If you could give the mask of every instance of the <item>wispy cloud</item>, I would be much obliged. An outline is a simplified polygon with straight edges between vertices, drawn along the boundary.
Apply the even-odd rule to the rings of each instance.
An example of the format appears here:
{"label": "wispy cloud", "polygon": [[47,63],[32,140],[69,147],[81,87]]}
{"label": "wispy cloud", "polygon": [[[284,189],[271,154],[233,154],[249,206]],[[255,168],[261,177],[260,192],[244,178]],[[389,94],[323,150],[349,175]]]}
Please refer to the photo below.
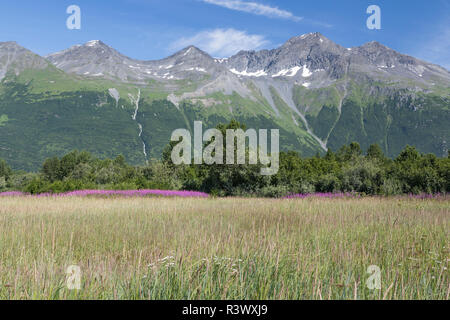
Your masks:
{"label": "wispy cloud", "polygon": [[413,54],[419,58],[442,66],[450,70],[450,28],[448,25],[444,25],[440,28],[435,28],[438,32],[426,42],[419,47]]}
{"label": "wispy cloud", "polygon": [[287,20],[299,21],[304,18],[296,16],[294,14],[288,11],[255,2],[250,2],[238,0],[202,0],[203,2],[227,8],[233,10],[245,12],[257,15],[260,15],[272,18],[289,19]]}
{"label": "wispy cloud", "polygon": [[231,28],[229,29],[218,29],[202,31],[190,37],[184,37],[174,42],[170,47],[171,50],[178,50],[186,47],[190,45],[194,45],[216,57],[227,57],[232,55],[241,50],[254,50],[259,49],[270,43],[263,35],[251,35],[244,31],[236,30]]}

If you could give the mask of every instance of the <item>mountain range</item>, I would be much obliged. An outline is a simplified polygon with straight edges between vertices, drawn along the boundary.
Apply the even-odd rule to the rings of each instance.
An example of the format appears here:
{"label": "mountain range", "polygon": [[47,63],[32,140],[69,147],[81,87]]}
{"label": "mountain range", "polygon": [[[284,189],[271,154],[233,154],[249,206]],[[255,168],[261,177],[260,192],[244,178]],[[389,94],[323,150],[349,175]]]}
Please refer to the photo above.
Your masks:
{"label": "mountain range", "polygon": [[135,60],[120,53],[97,39],[44,57],[38,55],[13,42],[0,42],[0,156],[17,169],[36,170],[45,158],[64,154],[74,149],[87,150],[100,157],[114,157],[122,153],[131,164],[144,164],[150,160],[160,158],[162,151],[169,141],[172,131],[179,128],[191,128],[195,120],[202,121],[207,128],[235,119],[254,129],[280,129],[280,147],[284,150],[295,150],[307,157],[330,149],[335,150],[355,140],[364,149],[373,143],[378,143],[388,156],[394,157],[407,145],[416,146],[420,151],[443,156],[447,155],[450,138],[450,72],[444,68],[397,52],[377,42],[370,42],[358,47],[344,48],[319,33],[311,33],[292,38],[280,47],[272,50],[242,51],[231,57],[222,59],[214,58],[194,46],[188,47],[165,59],[148,61]]}

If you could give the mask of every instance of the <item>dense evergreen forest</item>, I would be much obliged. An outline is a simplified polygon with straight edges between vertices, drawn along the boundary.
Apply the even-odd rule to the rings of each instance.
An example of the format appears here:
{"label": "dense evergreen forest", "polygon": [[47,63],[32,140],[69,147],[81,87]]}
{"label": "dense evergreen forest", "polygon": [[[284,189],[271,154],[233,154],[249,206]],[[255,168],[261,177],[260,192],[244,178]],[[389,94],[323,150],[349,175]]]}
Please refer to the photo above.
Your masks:
{"label": "dense evergreen forest", "polygon": [[[439,158],[432,154],[421,154],[416,148],[408,146],[394,159],[387,158],[378,145],[372,145],[364,152],[358,143],[343,146],[335,152],[330,150],[325,154],[306,158],[295,152],[280,152],[280,171],[274,176],[261,176],[260,171],[261,165],[173,165],[170,158],[172,143],[166,147],[161,160],[152,162],[145,166],[133,166],[128,164],[123,156],[119,155],[114,159],[100,159],[85,151],[74,151],[60,158],[56,157],[46,159],[38,173],[19,171],[13,171],[5,161],[0,159],[0,192],[15,190],[31,193],[57,193],[75,190],[90,189],[112,189],[117,190],[142,189],[188,190],[205,192],[218,196],[242,196],[281,197],[294,193],[337,192],[353,192],[365,195],[427,194],[446,193],[450,192],[450,154],[445,158]],[[240,128],[246,127],[233,120],[229,124],[216,126],[221,130]]]}

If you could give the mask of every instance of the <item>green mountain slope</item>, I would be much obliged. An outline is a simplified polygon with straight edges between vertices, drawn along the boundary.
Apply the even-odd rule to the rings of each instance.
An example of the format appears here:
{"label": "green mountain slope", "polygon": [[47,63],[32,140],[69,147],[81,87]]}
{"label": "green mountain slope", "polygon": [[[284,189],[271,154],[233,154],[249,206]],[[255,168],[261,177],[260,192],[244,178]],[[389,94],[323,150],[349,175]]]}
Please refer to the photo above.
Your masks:
{"label": "green mountain slope", "polygon": [[[420,151],[445,156],[449,150],[450,131],[450,73],[442,68],[413,59],[409,60],[389,49],[373,43],[352,52],[334,44],[319,35],[291,40],[283,48],[285,56],[294,57],[292,61],[274,61],[267,69],[259,70],[261,60],[253,59],[252,55],[273,53],[241,53],[227,61],[217,61],[194,47],[190,47],[162,61],[139,62],[125,57],[98,41],[53,55],[51,59],[55,65],[14,43],[0,43],[0,156],[17,169],[38,170],[45,158],[63,155],[75,149],[91,151],[97,157],[114,157],[122,153],[130,164],[139,165],[160,157],[174,130],[181,128],[190,129],[195,121],[203,121],[204,130],[235,119],[253,129],[280,129],[280,149],[299,151],[304,157],[324,152],[329,148],[335,150],[354,141],[359,142],[363,149],[374,143],[378,143],[388,156],[396,156],[407,145],[416,146]],[[377,61],[365,69],[368,49],[390,57],[392,64]],[[306,51],[309,46],[316,49],[316,56],[309,62],[296,62],[296,47]],[[314,63],[327,63],[329,46],[334,51],[332,69],[328,72],[318,66],[313,70]],[[257,63],[253,70],[237,72],[238,65]],[[56,67],[65,65],[68,61],[73,69],[64,71]],[[393,64],[404,60],[408,63],[400,67]],[[297,63],[310,63],[308,70],[307,65],[291,67]],[[119,60],[127,58],[126,65]]]}

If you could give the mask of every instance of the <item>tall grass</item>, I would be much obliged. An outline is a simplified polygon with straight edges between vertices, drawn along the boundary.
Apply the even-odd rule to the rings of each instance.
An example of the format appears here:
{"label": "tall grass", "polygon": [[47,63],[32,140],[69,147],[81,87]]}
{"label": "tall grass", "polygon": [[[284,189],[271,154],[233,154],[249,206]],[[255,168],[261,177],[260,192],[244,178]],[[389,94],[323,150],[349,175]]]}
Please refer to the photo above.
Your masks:
{"label": "tall grass", "polygon": [[[448,263],[449,259],[450,201],[436,200],[367,198],[361,199],[321,199],[317,198],[284,200],[250,199],[83,198],[77,197],[61,198],[5,197],[0,200],[0,299],[7,299],[449,299]],[[82,288],[78,290],[67,290],[65,269],[70,265],[79,265],[82,271]],[[371,264],[381,267],[382,290],[369,290],[366,285],[367,269]]]}

